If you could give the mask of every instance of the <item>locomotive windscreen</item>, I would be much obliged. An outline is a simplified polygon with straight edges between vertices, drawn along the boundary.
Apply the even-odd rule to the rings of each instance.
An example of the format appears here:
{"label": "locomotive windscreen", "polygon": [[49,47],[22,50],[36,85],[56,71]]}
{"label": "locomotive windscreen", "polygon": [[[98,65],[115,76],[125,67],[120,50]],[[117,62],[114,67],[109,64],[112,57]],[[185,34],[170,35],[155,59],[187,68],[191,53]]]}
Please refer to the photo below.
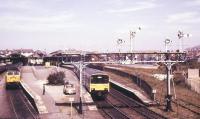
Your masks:
{"label": "locomotive windscreen", "polygon": [[109,83],[109,76],[105,75],[92,75],[91,82],[92,83],[98,83],[96,84],[105,83]]}
{"label": "locomotive windscreen", "polygon": [[19,75],[19,71],[12,70],[8,70],[10,71],[6,71],[8,72],[7,75]]}

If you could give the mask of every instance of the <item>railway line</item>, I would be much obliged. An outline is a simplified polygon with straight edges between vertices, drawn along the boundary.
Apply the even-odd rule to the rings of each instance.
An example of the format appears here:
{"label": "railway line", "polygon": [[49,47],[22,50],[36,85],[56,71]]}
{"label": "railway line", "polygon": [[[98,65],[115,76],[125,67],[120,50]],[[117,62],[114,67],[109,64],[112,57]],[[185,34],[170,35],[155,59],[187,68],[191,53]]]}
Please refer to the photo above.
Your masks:
{"label": "railway line", "polygon": [[[118,91],[112,88],[111,88],[108,96],[105,100],[95,101],[95,104],[96,102],[98,108],[103,114],[105,118],[109,118],[113,119],[117,118],[118,119],[129,119],[138,118],[147,119],[145,118],[152,119],[167,119],[167,118],[159,114],[152,111],[145,106],[128,97],[124,95]],[[126,109],[126,112],[122,110]]]}
{"label": "railway line", "polygon": [[123,104],[127,106],[130,109],[135,111],[139,114],[145,117],[145,118],[152,119],[165,119],[167,118],[149,109],[145,106],[128,97],[124,95],[118,91],[112,88],[110,90],[110,95],[112,95],[112,96]]}
{"label": "railway line", "polygon": [[173,103],[177,105],[190,111],[193,113],[198,114],[196,115],[200,115],[200,106],[198,105],[196,105],[194,104],[181,99],[177,99],[176,101],[172,101]]}
{"label": "railway line", "polygon": [[142,119],[146,119],[144,116],[138,113],[134,110],[133,110],[128,106],[120,101],[119,100],[119,99],[114,96],[113,97],[110,93],[107,97],[107,101],[108,100],[118,109],[123,112],[127,115],[132,119],[139,119],[137,118]]}
{"label": "railway line", "polygon": [[23,93],[21,89],[16,89],[14,90],[9,90],[5,91],[7,92],[8,99],[10,104],[10,108],[11,107],[13,111],[15,116],[14,118],[19,119],[39,119],[39,117],[37,113],[31,105],[28,100]]}
{"label": "railway line", "polygon": [[117,119],[115,118],[122,119],[131,119],[131,117],[130,117],[119,109],[109,101],[108,100],[104,100],[102,101],[96,101],[97,107],[103,112],[103,116],[106,118]]}

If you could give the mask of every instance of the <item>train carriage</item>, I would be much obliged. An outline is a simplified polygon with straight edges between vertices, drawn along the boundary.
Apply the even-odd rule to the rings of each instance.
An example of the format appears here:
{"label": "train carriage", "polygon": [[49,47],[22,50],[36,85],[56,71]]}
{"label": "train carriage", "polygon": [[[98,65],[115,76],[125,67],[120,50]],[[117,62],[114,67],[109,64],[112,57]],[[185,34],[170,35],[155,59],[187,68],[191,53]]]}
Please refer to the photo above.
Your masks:
{"label": "train carriage", "polygon": [[99,73],[84,74],[84,82],[85,86],[89,93],[91,93],[92,96],[95,96],[104,98],[106,97],[108,93],[110,88],[109,81],[109,76],[106,74],[102,72],[97,72]]}

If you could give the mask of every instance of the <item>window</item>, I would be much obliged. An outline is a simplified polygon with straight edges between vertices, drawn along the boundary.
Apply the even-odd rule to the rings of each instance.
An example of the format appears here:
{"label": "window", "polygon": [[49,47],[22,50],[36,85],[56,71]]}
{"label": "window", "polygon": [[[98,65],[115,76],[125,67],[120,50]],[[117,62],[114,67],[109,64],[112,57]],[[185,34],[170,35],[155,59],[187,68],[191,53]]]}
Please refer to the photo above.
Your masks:
{"label": "window", "polygon": [[20,72],[16,71],[15,70],[14,75],[19,75],[19,73]]}
{"label": "window", "polygon": [[91,79],[91,83],[96,83],[97,84],[104,83],[108,83],[109,81],[109,77],[106,75],[93,75]]}
{"label": "window", "polygon": [[13,75],[13,72],[9,71],[11,72],[6,73],[9,75]]}

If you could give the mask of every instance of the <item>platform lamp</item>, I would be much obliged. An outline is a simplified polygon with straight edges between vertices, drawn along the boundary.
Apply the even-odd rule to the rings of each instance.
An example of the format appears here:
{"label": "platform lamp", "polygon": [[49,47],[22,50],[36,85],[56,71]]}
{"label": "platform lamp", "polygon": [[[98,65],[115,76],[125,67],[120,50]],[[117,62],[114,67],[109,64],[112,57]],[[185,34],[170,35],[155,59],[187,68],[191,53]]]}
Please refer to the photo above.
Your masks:
{"label": "platform lamp", "polygon": [[125,41],[124,40],[119,38],[117,41],[117,46],[118,44],[119,50],[118,50],[120,54],[121,51],[121,47],[124,42],[125,44]]}
{"label": "platform lamp", "polygon": [[[171,63],[167,63],[167,62],[164,64],[166,65],[167,73],[167,93],[165,97],[166,103],[167,103],[166,106],[166,111],[168,111],[172,110],[171,101],[172,97],[171,92],[170,86],[171,88],[170,84],[171,80],[170,82],[170,75],[171,67]],[[167,54],[171,51],[168,49],[168,47],[171,42],[171,40],[167,38],[167,40],[166,38],[164,42],[165,44],[166,57],[166,61],[169,61],[170,59],[169,58],[169,54]]]}
{"label": "platform lamp", "polygon": [[82,114],[83,113],[82,110],[83,106],[82,108],[83,104],[82,106],[82,98],[83,94],[82,87],[82,83],[83,77],[82,78],[83,69],[83,65],[84,67],[82,57],[81,60],[79,63],[79,67],[80,75],[79,73],[80,83],[79,81],[80,88],[80,92],[79,97],[80,101],[79,106],[79,113]]}
{"label": "platform lamp", "polygon": [[165,52],[169,52],[169,48],[168,50],[169,46],[168,48],[169,45],[172,41],[171,40],[167,38],[167,40],[166,38],[164,42],[165,44]]}
{"label": "platform lamp", "polygon": [[166,76],[167,82],[167,93],[165,97],[166,103],[166,109],[164,110],[168,111],[172,111],[172,105],[171,104],[172,100],[171,87],[171,83],[170,85],[171,81],[170,75],[171,73],[171,69],[174,64],[174,63],[169,62],[171,61],[169,56],[170,50],[168,48],[169,45],[172,41],[171,40],[167,38],[164,42],[165,42],[165,47],[166,55],[165,53],[166,57],[166,62],[164,63],[166,67],[167,73],[167,78]]}

